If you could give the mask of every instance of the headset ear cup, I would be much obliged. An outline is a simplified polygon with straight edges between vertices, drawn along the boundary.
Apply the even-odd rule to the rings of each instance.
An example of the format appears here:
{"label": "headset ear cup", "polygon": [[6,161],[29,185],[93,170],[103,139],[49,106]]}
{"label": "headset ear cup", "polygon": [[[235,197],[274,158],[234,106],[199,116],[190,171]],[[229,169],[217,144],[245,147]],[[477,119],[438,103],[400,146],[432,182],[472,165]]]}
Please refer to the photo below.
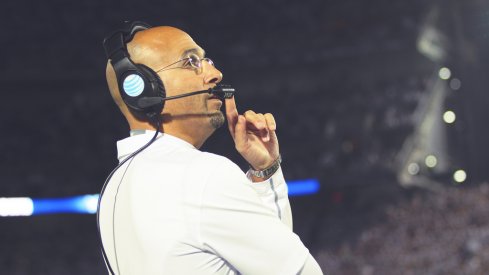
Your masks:
{"label": "headset ear cup", "polygon": [[166,96],[166,92],[162,81],[158,74],[153,70],[147,66],[143,64],[136,64],[136,65],[141,73],[143,73],[146,78],[150,83],[151,87],[151,92],[150,90],[148,96],[157,96],[163,98],[167,97]]}
{"label": "headset ear cup", "polygon": [[[166,102],[163,100],[166,96],[166,92],[162,81],[155,71],[143,64],[135,64],[139,72],[145,77],[147,81],[148,87],[145,88],[144,94],[144,98],[141,98],[139,102],[144,101],[149,102],[152,106],[144,110],[145,115],[150,119],[156,115],[159,115],[162,111]],[[152,101],[156,103],[156,105],[152,105]]]}

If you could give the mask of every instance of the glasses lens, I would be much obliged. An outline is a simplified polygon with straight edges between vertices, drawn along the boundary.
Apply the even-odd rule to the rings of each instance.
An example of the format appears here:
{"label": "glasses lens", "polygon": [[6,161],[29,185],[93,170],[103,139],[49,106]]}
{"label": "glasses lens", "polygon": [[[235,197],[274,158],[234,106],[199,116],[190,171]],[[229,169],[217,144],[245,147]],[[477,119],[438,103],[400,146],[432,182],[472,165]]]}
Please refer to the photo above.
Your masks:
{"label": "glasses lens", "polygon": [[194,54],[190,54],[188,58],[189,58],[189,62],[192,67],[198,69],[201,67],[201,62],[200,58],[196,55]]}
{"label": "glasses lens", "polygon": [[215,67],[214,62],[209,58],[205,58],[202,60],[204,60],[209,64],[214,67]]}

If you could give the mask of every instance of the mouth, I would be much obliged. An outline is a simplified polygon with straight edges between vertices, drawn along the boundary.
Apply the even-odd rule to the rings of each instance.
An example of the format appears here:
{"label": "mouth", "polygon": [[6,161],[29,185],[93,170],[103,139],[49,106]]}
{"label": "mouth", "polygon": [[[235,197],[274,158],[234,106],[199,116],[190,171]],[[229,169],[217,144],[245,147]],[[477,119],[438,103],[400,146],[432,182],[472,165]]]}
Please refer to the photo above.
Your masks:
{"label": "mouth", "polygon": [[[218,97],[216,93],[213,93],[209,92],[209,98],[208,96],[209,101],[211,99],[216,99],[222,101],[222,100],[219,96]],[[214,86],[209,89],[210,90],[216,87],[217,86]]]}
{"label": "mouth", "polygon": [[210,99],[208,100],[215,99],[222,101],[217,95],[211,95],[207,98]]}
{"label": "mouth", "polygon": [[214,109],[215,108],[216,110],[220,110],[221,106],[222,108],[223,103],[222,99],[214,95],[213,96],[209,96],[208,99],[209,104],[214,107],[211,107],[209,106],[210,109]]}

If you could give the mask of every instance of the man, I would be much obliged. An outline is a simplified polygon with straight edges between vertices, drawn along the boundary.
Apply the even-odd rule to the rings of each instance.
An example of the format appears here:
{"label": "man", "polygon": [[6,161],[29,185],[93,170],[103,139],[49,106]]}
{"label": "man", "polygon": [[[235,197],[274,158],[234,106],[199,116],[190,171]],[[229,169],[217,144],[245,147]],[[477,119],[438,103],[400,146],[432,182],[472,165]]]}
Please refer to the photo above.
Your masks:
{"label": "man", "polygon": [[[99,210],[100,234],[109,270],[117,274],[252,274],[260,275],[283,274],[322,274],[318,265],[292,229],[292,220],[285,182],[280,167],[280,159],[275,120],[271,114],[259,114],[249,110],[241,115],[237,110],[234,98],[225,99],[225,110],[229,129],[237,150],[252,167],[246,175],[236,165],[226,158],[198,150],[212,133],[226,121],[220,109],[223,103],[221,99],[208,94],[199,94],[166,102],[160,114],[163,122],[158,135],[152,121],[143,119],[130,109],[122,97],[114,68],[109,60],[106,72],[109,89],[114,100],[127,120],[131,131],[131,136],[118,142],[118,157],[121,162],[128,159],[111,177],[100,200]],[[204,50],[196,44],[187,33],[172,27],[155,27],[138,31],[127,45],[127,51],[133,63],[146,65],[160,77],[167,97],[213,88],[222,80],[222,74],[205,55]],[[133,158],[129,155],[145,145],[157,133],[157,139]]]}

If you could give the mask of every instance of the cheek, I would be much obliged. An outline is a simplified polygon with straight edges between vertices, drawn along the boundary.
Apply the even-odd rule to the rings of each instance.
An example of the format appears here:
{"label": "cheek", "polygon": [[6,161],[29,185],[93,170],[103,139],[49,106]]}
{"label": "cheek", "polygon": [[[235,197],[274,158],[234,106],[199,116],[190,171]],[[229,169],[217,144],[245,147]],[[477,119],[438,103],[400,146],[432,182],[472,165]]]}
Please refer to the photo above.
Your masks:
{"label": "cheek", "polygon": [[206,98],[199,95],[193,95],[191,96],[185,97],[177,99],[167,101],[166,105],[164,106],[168,106],[167,110],[178,113],[182,113],[196,111],[202,111],[203,108],[207,108],[207,102]]}
{"label": "cheek", "polygon": [[169,96],[178,95],[183,93],[190,92],[189,88],[189,83],[191,83],[189,77],[187,77],[180,75],[176,75],[172,77],[172,74],[169,74],[162,77],[161,78],[165,88],[167,96]]}

